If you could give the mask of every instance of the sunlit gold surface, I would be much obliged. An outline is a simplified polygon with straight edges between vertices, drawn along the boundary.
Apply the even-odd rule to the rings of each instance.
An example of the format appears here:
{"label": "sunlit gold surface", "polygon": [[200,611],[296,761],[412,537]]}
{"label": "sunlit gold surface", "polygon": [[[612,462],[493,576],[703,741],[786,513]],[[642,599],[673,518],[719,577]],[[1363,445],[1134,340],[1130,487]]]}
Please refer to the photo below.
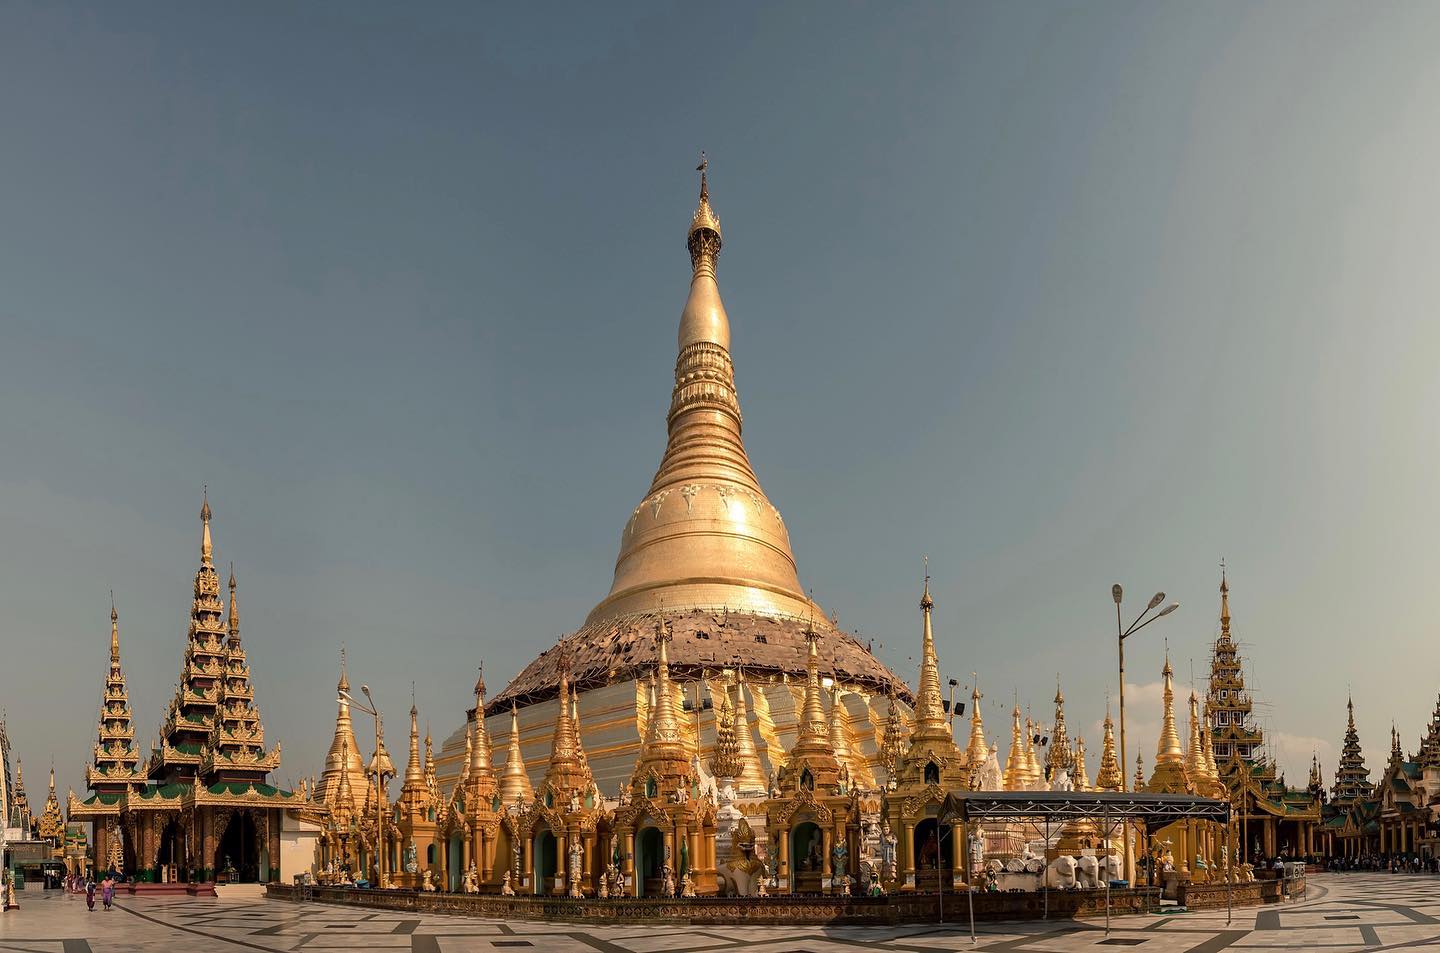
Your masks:
{"label": "sunlit gold surface", "polygon": [[702,174],[701,200],[688,233],[693,275],[679,327],[675,382],[668,417],[668,443],[649,491],[624,526],[611,590],[589,615],[588,622],[663,608],[720,607],[769,615],[808,616],[816,611],[801,588],[785,524],[756,479],[742,440],[742,419],[730,353],[730,327],[715,275],[721,240],[719,221],[709,206],[708,186]]}

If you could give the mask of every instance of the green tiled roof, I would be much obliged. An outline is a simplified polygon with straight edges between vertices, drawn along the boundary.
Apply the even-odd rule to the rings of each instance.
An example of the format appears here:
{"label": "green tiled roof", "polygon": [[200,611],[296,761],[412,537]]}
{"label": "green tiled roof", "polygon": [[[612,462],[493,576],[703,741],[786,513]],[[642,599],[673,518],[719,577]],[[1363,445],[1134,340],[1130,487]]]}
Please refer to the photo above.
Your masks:
{"label": "green tiled roof", "polygon": [[267,797],[286,793],[273,786],[259,782],[223,782],[208,786],[209,792],[216,795],[230,794],[235,795],[242,795],[253,787],[256,793]]}
{"label": "green tiled roof", "polygon": [[174,783],[156,787],[152,786],[145,788],[138,793],[139,797],[147,800],[157,796],[168,799],[180,796],[190,790],[190,786],[182,783]]}

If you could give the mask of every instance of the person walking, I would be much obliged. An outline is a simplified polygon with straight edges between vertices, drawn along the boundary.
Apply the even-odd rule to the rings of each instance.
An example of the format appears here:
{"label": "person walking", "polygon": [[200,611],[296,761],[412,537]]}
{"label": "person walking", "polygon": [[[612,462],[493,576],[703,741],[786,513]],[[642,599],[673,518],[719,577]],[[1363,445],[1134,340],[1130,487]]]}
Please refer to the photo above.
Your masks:
{"label": "person walking", "polygon": [[93,912],[95,905],[95,900],[96,884],[92,877],[87,879],[85,887],[85,892],[87,907],[90,912]]}
{"label": "person walking", "polygon": [[106,911],[111,910],[113,902],[115,889],[115,882],[112,874],[107,874],[106,878],[102,884],[102,894],[103,906]]}

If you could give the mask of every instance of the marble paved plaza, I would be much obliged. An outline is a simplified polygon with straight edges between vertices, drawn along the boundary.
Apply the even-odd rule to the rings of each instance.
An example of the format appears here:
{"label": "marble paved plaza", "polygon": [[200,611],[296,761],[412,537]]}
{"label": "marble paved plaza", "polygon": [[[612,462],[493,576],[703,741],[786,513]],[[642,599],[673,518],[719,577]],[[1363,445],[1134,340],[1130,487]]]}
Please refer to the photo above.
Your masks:
{"label": "marble paved plaza", "polygon": [[129,953],[133,951],[332,951],[387,950],[432,953],[509,950],[651,953],[658,951],[723,951],[737,948],[784,953],[855,953],[862,950],[899,951],[977,950],[1035,953],[1071,953],[1108,947],[1143,947],[1144,953],[1214,953],[1221,950],[1294,948],[1367,951],[1440,946],[1440,877],[1421,875],[1343,874],[1311,876],[1308,898],[1281,906],[1239,909],[1229,926],[1224,911],[1115,919],[1108,939],[1101,921],[984,925],[975,946],[960,926],[916,925],[895,928],[607,926],[556,923],[504,922],[434,915],[421,916],[258,899],[123,898],[115,911],[87,913],[83,899],[26,891],[22,908],[0,916],[0,950],[27,953]]}

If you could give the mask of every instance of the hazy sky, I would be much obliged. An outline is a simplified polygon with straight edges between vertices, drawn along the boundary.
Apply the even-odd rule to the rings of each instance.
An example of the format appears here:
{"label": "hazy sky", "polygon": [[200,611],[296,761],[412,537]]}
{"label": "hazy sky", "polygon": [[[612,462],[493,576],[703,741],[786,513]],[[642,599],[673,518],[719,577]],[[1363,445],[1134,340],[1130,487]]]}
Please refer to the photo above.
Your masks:
{"label": "hazy sky", "polygon": [[482,656],[493,692],[607,592],[621,529],[659,462],[688,266],[683,235],[695,202],[697,151],[707,148],[727,245],[720,263],[751,459],[789,527],[805,585],[913,680],[922,554],[930,555],[943,671],[980,674],[989,726],[1006,738],[1014,693],[1046,717],[1057,674],[1098,759],[1097,725],[1115,683],[1111,582],[1126,584],[1134,610],[1157,588],[1184,605],[1128,645],[1138,698],[1130,747],[1152,761],[1164,636],[1182,683],[1203,675],[1217,622],[1219,559],[1229,560],[1236,631],[1289,780],[1303,783],[1312,750],[1333,770],[1350,685],[1371,769],[1383,766],[1392,718],[1412,748],[1437,696],[1440,650],[1428,602],[1437,573],[1440,152],[1440,5],[1299,3],[537,5],[6,3],[0,19],[0,695],[34,797],[53,754],[63,788],[82,785],[106,664],[112,586],[140,739],[148,750],[177,677],[198,550],[201,484],[209,483],[218,561],[236,561],[245,639],[269,739],[284,741],[281,784],[320,770],[333,722],[337,651],[348,643],[353,680],[372,685],[400,751],[411,679],[439,738],[461,719]]}

